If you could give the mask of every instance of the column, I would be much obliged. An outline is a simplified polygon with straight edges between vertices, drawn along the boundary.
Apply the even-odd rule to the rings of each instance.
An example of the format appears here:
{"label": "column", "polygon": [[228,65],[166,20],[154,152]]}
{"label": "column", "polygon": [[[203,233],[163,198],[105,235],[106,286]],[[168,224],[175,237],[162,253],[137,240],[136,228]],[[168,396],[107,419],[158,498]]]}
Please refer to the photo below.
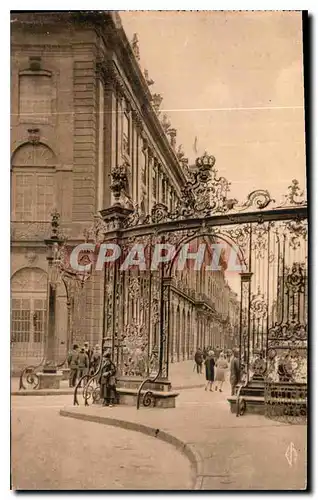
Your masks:
{"label": "column", "polygon": [[162,169],[160,165],[158,163],[157,172],[157,202],[160,203],[162,202]]}
{"label": "column", "polygon": [[104,194],[104,91],[103,82],[100,80],[98,80],[98,160],[97,193],[97,211],[103,210],[104,206],[104,202],[103,198]]}
{"label": "column", "polygon": [[147,169],[148,187],[147,189],[148,193],[148,206],[147,208],[149,214],[151,210],[153,205],[153,175],[154,161],[154,157],[153,152],[151,148],[148,148],[148,164]]}

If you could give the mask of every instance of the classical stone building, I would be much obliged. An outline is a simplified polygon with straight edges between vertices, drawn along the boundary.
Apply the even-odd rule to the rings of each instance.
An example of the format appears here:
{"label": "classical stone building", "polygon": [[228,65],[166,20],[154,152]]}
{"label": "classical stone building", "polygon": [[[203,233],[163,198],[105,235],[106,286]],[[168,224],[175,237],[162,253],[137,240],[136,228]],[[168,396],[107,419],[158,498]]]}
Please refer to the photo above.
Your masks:
{"label": "classical stone building", "polygon": [[[126,171],[127,179],[123,203],[129,206],[137,204],[142,214],[148,214],[154,204],[160,202],[172,209],[178,203],[185,180],[186,159],[176,144],[176,130],[172,128],[167,117],[160,112],[161,95],[151,93],[152,80],[140,67],[137,35],[129,44],[116,12],[99,12],[12,13],[11,32],[11,90],[12,256],[11,266],[12,302],[12,352],[14,369],[39,360],[44,352],[46,326],[47,268],[45,239],[50,235],[50,215],[55,208],[60,214],[61,230],[73,246],[83,241],[85,231],[99,211],[110,206],[114,200],[111,185],[113,168],[120,166]],[[176,275],[172,304],[172,312],[176,334],[171,340],[171,359],[178,360],[191,357],[197,345],[224,344],[226,331],[237,323],[237,303],[225,281],[224,272],[220,271],[206,278],[195,273],[180,281]],[[103,328],[103,282],[96,272],[74,300],[72,340],[100,342]],[[62,360],[70,340],[67,330],[67,297],[64,285],[60,283],[57,287],[56,312],[57,350]]]}

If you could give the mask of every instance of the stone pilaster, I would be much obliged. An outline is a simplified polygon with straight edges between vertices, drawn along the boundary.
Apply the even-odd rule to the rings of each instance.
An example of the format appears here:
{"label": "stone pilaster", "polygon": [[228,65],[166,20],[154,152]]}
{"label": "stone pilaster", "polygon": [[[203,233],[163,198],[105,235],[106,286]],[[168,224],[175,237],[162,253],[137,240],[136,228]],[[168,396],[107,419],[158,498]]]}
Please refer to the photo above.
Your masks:
{"label": "stone pilaster", "polygon": [[74,54],[73,73],[74,107],[74,134],[73,155],[74,159],[73,176],[73,221],[89,221],[95,210],[95,195],[96,189],[95,180],[96,158],[96,88],[95,62],[93,54],[85,54],[80,52]]}

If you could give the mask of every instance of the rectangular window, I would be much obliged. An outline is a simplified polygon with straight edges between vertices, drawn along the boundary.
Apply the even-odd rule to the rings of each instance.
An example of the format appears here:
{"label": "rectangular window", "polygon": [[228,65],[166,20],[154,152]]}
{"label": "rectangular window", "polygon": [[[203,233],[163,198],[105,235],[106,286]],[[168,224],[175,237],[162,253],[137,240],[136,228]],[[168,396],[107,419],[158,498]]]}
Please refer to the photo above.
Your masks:
{"label": "rectangular window", "polygon": [[124,154],[128,155],[129,157],[130,153],[130,126],[129,117],[124,111],[123,116],[123,150]]}
{"label": "rectangular window", "polygon": [[169,210],[172,211],[173,209],[173,196],[171,190],[169,190]]}
{"label": "rectangular window", "polygon": [[143,152],[142,157],[142,181],[145,187],[146,185],[147,187],[147,159],[146,154],[147,153]]}
{"label": "rectangular window", "polygon": [[162,179],[162,203],[165,204],[166,202],[166,184],[164,179]]}
{"label": "rectangular window", "polygon": [[12,312],[11,310],[12,317],[12,323],[11,340],[16,343],[30,342],[30,301],[23,299],[12,299]]}
{"label": "rectangular window", "polygon": [[19,114],[22,119],[31,123],[36,123],[39,121],[43,121],[43,118],[48,118],[52,112],[52,80],[50,76],[37,74],[31,75],[21,75],[19,78]]}
{"label": "rectangular window", "polygon": [[54,182],[54,174],[41,174],[36,172],[27,174],[15,172],[13,178],[13,186],[12,195],[13,205],[13,220],[18,221],[49,221],[51,217],[51,213],[54,207],[54,195],[55,191]]}
{"label": "rectangular window", "polygon": [[154,199],[158,198],[157,197],[157,178],[155,169],[153,169],[152,180],[152,194]]}
{"label": "rectangular window", "polygon": [[27,174],[17,173],[14,175],[13,190],[13,195],[14,217],[16,221],[32,220],[33,191],[33,181],[34,177],[33,174]]}

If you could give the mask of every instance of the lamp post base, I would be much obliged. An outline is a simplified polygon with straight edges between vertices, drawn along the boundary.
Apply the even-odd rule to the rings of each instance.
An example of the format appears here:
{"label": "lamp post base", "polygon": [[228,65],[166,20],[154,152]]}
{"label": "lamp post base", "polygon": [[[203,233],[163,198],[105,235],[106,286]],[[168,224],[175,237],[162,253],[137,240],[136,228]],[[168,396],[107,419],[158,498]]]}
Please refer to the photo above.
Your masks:
{"label": "lamp post base", "polygon": [[63,377],[63,373],[55,371],[55,373],[50,373],[46,372],[42,371],[44,372],[38,374],[39,384],[38,389],[60,389],[60,383]]}
{"label": "lamp post base", "polygon": [[55,365],[51,366],[49,365],[45,365],[43,368],[43,373],[50,374],[56,374],[57,372],[57,367]]}

